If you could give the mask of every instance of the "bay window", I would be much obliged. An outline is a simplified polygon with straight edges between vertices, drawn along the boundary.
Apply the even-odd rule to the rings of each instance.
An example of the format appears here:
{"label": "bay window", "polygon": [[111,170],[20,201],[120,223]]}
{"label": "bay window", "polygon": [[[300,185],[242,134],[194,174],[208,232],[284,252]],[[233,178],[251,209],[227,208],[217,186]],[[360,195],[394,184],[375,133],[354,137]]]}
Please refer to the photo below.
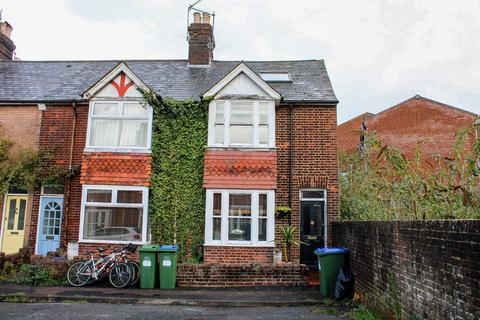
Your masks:
{"label": "bay window", "polygon": [[210,102],[209,127],[209,147],[239,147],[262,148],[271,148],[275,147],[275,107],[273,101],[253,100],[218,100]]}
{"label": "bay window", "polygon": [[80,241],[87,242],[105,242],[120,243],[124,242],[141,243],[145,243],[147,238],[147,228],[148,188],[140,187],[96,186],[83,186],[81,217],[80,237]]}
{"label": "bay window", "polygon": [[205,241],[207,245],[241,245],[264,246],[273,246],[274,232],[274,191],[270,190],[215,190],[207,189],[206,216],[206,222]]}
{"label": "bay window", "polygon": [[90,105],[89,116],[89,122],[87,142],[87,148],[98,149],[98,148],[117,149],[150,149],[152,111],[150,106],[144,106],[142,102],[138,101],[92,101]]}

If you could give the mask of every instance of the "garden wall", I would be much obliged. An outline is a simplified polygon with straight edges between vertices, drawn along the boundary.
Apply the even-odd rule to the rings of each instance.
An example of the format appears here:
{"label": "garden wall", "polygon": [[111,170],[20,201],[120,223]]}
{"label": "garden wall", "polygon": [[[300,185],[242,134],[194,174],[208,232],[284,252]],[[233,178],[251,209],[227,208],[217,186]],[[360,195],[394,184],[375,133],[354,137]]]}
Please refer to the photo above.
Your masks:
{"label": "garden wall", "polygon": [[[367,301],[382,305],[386,309],[395,310],[395,303],[399,302],[405,318],[416,316],[426,320],[457,319],[480,319],[480,220],[445,220],[440,221],[338,222],[333,223],[333,241],[336,246],[350,248],[351,265],[355,278],[355,290],[364,294]],[[398,300],[394,297],[398,293]]]}
{"label": "garden wall", "polygon": [[302,267],[298,264],[286,264],[179,264],[177,272],[177,283],[179,287],[234,287],[257,286],[298,286],[306,284],[302,276]]}

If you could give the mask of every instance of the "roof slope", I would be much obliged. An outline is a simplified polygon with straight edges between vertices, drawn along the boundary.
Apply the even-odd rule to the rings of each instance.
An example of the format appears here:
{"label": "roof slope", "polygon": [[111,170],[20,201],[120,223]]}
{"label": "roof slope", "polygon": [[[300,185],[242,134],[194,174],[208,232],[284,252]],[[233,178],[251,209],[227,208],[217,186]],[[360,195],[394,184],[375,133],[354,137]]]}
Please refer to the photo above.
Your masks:
{"label": "roof slope", "polygon": [[[408,157],[413,156],[414,145],[419,141],[426,139],[422,146],[423,154],[431,156],[437,154],[447,156],[451,151],[456,139],[455,135],[457,131],[470,125],[476,120],[476,114],[426,98],[417,95],[366,119],[367,130],[376,132],[379,139],[385,144],[397,148]],[[359,140],[359,127],[361,120],[359,116],[338,126],[339,136],[339,150],[349,152],[356,150]],[[355,120],[358,125],[355,132],[341,136],[340,131],[345,131],[347,127],[351,127]]]}
{"label": "roof slope", "polygon": [[[189,67],[187,60],[118,60],[113,61],[0,61],[0,102],[47,101],[81,100],[81,94],[85,91],[121,62],[125,62],[132,71],[148,86],[161,96],[179,99],[199,99],[199,97],[238,65],[241,61],[212,61],[210,68]],[[268,83],[281,94],[283,99],[287,101],[299,101],[336,103],[337,101],[324,64],[323,60],[308,60],[304,61],[243,61],[255,72],[289,72],[293,82],[283,83]]]}

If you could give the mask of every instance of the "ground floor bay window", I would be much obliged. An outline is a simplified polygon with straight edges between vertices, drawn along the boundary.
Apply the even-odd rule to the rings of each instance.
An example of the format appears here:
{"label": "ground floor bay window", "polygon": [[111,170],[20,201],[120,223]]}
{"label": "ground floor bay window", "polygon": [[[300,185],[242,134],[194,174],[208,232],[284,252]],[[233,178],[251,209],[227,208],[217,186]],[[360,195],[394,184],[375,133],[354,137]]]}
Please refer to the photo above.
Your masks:
{"label": "ground floor bay window", "polygon": [[148,188],[143,187],[121,186],[105,186],[87,185],[83,186],[80,233],[80,242],[87,242],[110,243],[133,243],[140,244],[147,242]]}
{"label": "ground floor bay window", "polygon": [[206,203],[205,244],[209,245],[274,246],[274,190],[220,190],[208,189],[206,192]]}

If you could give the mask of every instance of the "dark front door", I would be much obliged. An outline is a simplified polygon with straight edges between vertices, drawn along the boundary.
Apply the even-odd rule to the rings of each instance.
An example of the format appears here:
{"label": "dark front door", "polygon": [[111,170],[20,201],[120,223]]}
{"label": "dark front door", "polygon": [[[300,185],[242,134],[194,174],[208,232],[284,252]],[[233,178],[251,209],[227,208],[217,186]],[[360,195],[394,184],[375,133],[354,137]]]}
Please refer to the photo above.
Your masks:
{"label": "dark front door", "polygon": [[324,237],[325,223],[324,219],[325,213],[325,202],[321,200],[311,201],[313,200],[302,200],[300,203],[300,234],[302,243],[300,247],[300,263],[313,267],[317,265],[317,258],[313,251],[318,248],[324,248]]}

